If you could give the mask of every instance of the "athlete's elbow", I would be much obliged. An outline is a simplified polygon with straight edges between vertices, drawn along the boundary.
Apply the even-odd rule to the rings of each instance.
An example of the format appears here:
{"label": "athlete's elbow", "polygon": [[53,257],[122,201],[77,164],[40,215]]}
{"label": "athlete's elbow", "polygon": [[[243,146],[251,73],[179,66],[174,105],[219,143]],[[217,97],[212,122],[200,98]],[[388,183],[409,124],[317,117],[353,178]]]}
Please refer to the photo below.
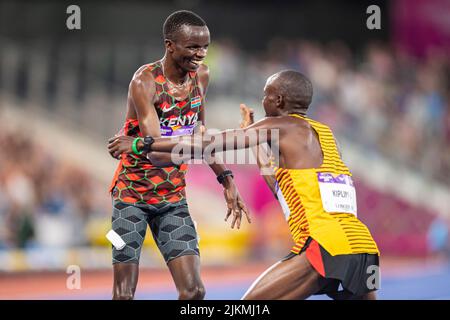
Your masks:
{"label": "athlete's elbow", "polygon": [[152,163],[152,165],[159,167],[164,167],[173,166],[174,164],[171,160],[170,154],[159,153],[149,152],[147,156],[148,160]]}

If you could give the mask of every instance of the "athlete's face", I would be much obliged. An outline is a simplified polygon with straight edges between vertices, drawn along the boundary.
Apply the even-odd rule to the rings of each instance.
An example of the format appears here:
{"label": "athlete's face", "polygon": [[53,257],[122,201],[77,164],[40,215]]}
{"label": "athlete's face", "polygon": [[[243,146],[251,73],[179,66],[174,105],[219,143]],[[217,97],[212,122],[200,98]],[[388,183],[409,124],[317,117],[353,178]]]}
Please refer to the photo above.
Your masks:
{"label": "athlete's face", "polygon": [[271,117],[280,115],[280,112],[279,107],[281,103],[281,97],[278,92],[274,77],[273,76],[268,79],[264,88],[264,96],[262,102],[266,115],[266,117]]}
{"label": "athlete's face", "polygon": [[205,26],[191,26],[183,25],[177,35],[175,40],[168,40],[166,43],[166,47],[173,59],[179,67],[188,72],[195,71],[199,68],[206,56],[210,42],[210,34],[208,28]]}

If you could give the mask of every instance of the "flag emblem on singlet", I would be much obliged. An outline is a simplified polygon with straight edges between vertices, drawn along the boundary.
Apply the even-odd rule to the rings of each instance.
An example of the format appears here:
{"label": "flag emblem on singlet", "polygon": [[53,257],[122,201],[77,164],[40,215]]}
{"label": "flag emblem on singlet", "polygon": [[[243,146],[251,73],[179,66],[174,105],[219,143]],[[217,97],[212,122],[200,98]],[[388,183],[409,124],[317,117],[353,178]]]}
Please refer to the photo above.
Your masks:
{"label": "flag emblem on singlet", "polygon": [[196,108],[200,106],[201,104],[201,98],[200,96],[196,96],[196,97],[191,98],[191,108]]}

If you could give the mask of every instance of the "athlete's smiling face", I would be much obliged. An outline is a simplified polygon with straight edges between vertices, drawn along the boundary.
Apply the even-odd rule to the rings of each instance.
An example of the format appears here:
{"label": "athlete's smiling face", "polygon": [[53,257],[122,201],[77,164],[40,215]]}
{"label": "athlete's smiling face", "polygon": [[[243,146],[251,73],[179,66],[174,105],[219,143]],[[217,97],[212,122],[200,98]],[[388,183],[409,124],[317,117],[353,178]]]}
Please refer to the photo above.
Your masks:
{"label": "athlete's smiling face", "polygon": [[210,34],[208,28],[205,26],[194,26],[182,25],[175,39],[166,41],[166,47],[173,59],[179,67],[188,72],[195,71],[199,68],[206,56],[210,42]]}

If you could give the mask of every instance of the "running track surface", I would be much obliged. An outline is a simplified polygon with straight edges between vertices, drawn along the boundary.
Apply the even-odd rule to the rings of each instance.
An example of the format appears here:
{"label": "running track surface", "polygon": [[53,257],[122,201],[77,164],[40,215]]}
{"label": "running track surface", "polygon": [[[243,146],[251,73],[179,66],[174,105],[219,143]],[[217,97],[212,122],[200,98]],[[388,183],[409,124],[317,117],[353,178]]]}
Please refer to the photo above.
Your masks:
{"label": "running track surface", "polygon": [[[30,273],[14,274],[0,273],[0,299],[70,299],[111,299],[112,270],[99,271],[81,272],[81,289],[68,290],[66,286],[66,282],[68,275],[62,272],[54,273]],[[415,262],[382,264],[382,274],[381,288],[378,292],[378,299],[441,299],[450,300],[450,262],[433,263]],[[203,281],[207,290],[206,299],[215,300],[239,300],[251,284],[270,264],[256,264],[233,267],[202,267],[202,273]],[[177,294],[168,270],[162,269],[154,270],[146,268],[141,268],[139,283],[136,294],[136,299],[164,300],[177,299]],[[329,299],[325,296],[314,296],[309,299]]]}

